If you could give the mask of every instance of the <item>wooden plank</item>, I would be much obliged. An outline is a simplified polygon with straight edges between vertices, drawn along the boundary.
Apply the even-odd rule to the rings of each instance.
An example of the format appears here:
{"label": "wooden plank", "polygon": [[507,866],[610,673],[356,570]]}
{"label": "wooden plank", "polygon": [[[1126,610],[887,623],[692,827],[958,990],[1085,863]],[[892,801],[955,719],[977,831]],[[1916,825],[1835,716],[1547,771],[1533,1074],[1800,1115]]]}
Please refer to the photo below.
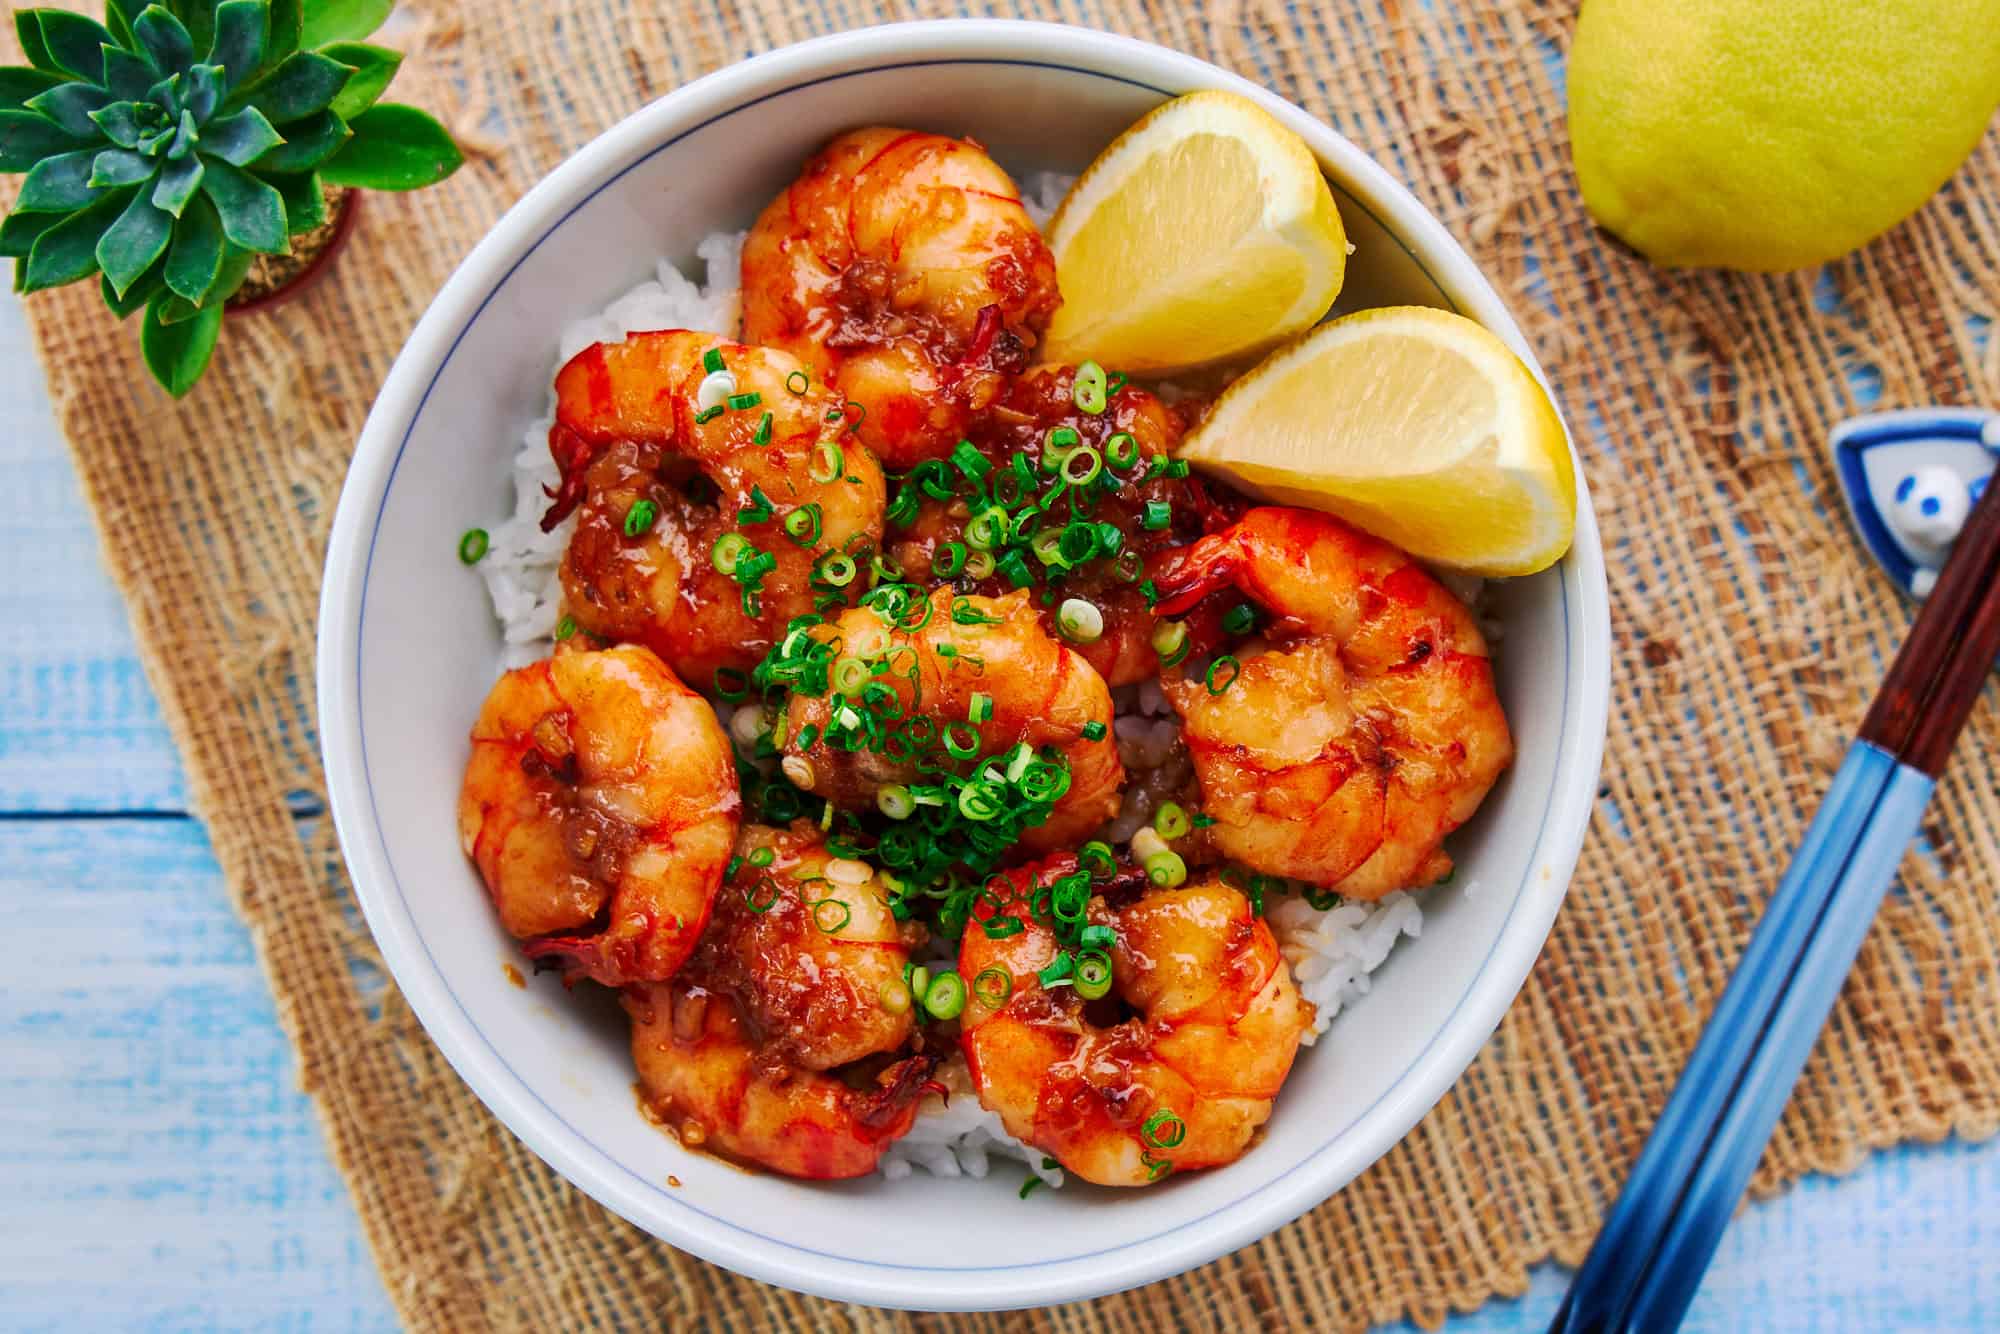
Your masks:
{"label": "wooden plank", "polygon": [[202,1328],[393,1329],[394,1317],[365,1250],[351,1205],[326,1153],[243,928],[230,911],[205,839],[194,821],[179,819],[0,822],[0,901],[33,910],[33,945],[15,949],[0,979],[0,1261],[7,1329]]}
{"label": "wooden plank", "polygon": [[185,784],[173,747],[136,658],[123,606],[103,570],[96,542],[65,448],[54,424],[40,370],[29,348],[18,297],[0,293],[0,490],[0,624],[7,632],[0,636],[0,812],[49,811],[184,810]]}

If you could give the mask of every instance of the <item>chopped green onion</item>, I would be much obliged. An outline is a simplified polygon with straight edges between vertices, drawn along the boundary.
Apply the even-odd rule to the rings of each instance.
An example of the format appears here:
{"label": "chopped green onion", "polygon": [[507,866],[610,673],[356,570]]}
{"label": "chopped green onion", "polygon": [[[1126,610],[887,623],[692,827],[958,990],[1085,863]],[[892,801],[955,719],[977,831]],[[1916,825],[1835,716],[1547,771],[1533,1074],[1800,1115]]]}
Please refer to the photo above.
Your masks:
{"label": "chopped green onion", "polygon": [[1107,397],[1114,396],[1124,388],[1129,382],[1129,378],[1124,372],[1114,372],[1110,374],[1107,389]]}
{"label": "chopped green onion", "polygon": [[983,580],[992,576],[996,569],[996,563],[991,551],[975,551],[967,554],[964,572],[967,577],[974,580]]}
{"label": "chopped green onion", "polygon": [[766,410],[762,415],[758,426],[752,438],[752,443],[758,445],[768,445],[772,439],[774,418],[772,411]]}
{"label": "chopped green onion", "polygon": [[764,868],[770,866],[775,860],[775,850],[768,846],[760,846],[749,854],[748,861],[751,866],[758,868]]}
{"label": "chopped green onion", "polygon": [[711,550],[711,563],[720,574],[734,576],[745,554],[755,550],[750,541],[739,533],[727,532],[717,538]]}
{"label": "chopped green onion", "polygon": [[942,971],[932,977],[923,997],[924,1008],[937,1020],[948,1021],[957,1018],[963,1011],[966,999],[966,988],[962,977],[954,971]]}
{"label": "chopped green onion", "polygon": [[1007,578],[1016,589],[1029,587],[1034,580],[1018,550],[1008,550],[996,563],[996,570]]}
{"label": "chopped green onion", "polygon": [[979,736],[969,725],[952,722],[946,724],[942,731],[942,741],[948,754],[955,760],[969,760],[979,752]]}
{"label": "chopped green onion", "polygon": [[822,530],[822,509],[817,503],[808,503],[787,514],[784,523],[785,532],[797,545],[808,548],[818,543]]}
{"label": "chopped green onion", "polygon": [[1116,937],[1113,928],[1104,924],[1091,924],[1083,927],[1078,934],[1078,943],[1081,948],[1088,950],[1110,951],[1115,945]]}
{"label": "chopped green onion", "polygon": [[987,1008],[998,1009],[1011,997],[1013,986],[1011,973],[995,965],[986,969],[975,976],[972,989],[974,997]]}
{"label": "chopped green onion", "polygon": [[1084,844],[1078,851],[1079,865],[1097,879],[1107,878],[1113,874],[1116,868],[1115,854],[1109,844],[1100,840],[1093,840]]}
{"label": "chopped green onion", "polygon": [[1104,456],[1112,467],[1121,471],[1128,471],[1135,466],[1140,456],[1138,443],[1133,433],[1120,431],[1112,435],[1105,441]]}
{"label": "chopped green onion", "polygon": [[1145,502],[1140,525],[1147,531],[1161,531],[1170,527],[1172,520],[1172,507],[1170,502],[1162,500],[1153,500]]}
{"label": "chopped green onion", "polygon": [[1142,1127],[1142,1136],[1150,1147],[1166,1149],[1176,1147],[1184,1141],[1188,1130],[1185,1123],[1172,1109],[1164,1109],[1147,1118]]}
{"label": "chopped green onion", "polygon": [[989,721],[993,715],[993,701],[991,696],[985,693],[975,692],[971,697],[968,708],[968,721],[975,725]]}
{"label": "chopped green onion", "polygon": [[712,374],[723,372],[727,368],[720,347],[710,347],[704,354],[702,363],[705,373]]}
{"label": "chopped green onion", "polygon": [[1007,538],[1009,527],[1009,517],[1006,510],[997,506],[991,506],[975,514],[965,530],[965,540],[974,550],[989,551],[1002,545]]}
{"label": "chopped green onion", "polygon": [[1066,639],[1078,644],[1094,644],[1102,635],[1104,627],[1102,612],[1095,604],[1080,598],[1069,598],[1062,603],[1057,614],[1058,629]]}
{"label": "chopped green onion", "polygon": [[466,531],[462,536],[458,545],[458,556],[462,563],[469,566],[475,564],[482,559],[489,549],[490,539],[488,532],[482,528],[474,528]]}
{"label": "chopped green onion", "polygon": [[810,905],[815,925],[823,934],[832,935],[843,929],[850,923],[852,915],[848,905],[842,900],[830,897],[816,901]]}
{"label": "chopped green onion", "polygon": [[1137,551],[1129,548],[1118,553],[1114,559],[1111,572],[1122,582],[1130,583],[1138,580],[1143,572],[1144,564],[1143,559]]}
{"label": "chopped green onion", "polygon": [[1145,869],[1150,883],[1156,887],[1175,888],[1186,882],[1187,870],[1184,860],[1175,852],[1165,851],[1146,858]]}
{"label": "chopped green onion", "polygon": [[1046,434],[1044,442],[1044,462],[1045,466],[1053,462],[1059,463],[1069,450],[1076,448],[1081,440],[1080,434],[1075,428],[1067,426],[1058,426],[1050,429]]}
{"label": "chopped green onion", "polygon": [[1257,625],[1257,610],[1249,603],[1239,603],[1223,615],[1221,624],[1224,631],[1233,635],[1239,635],[1247,633]]}
{"label": "chopped green onion", "polygon": [[578,628],[577,622],[572,616],[566,615],[559,622],[554,633],[554,637],[557,642],[563,642],[574,636]]}
{"label": "chopped green onion", "polygon": [[1020,933],[1026,929],[1020,918],[1008,915],[999,915],[988,919],[981,925],[989,939],[1004,939]]}
{"label": "chopped green onion", "polygon": [[1059,534],[1058,550],[1063,563],[1073,567],[1090,559],[1101,550],[1101,536],[1099,526],[1090,522],[1074,521],[1064,527]]}
{"label": "chopped green onion", "polygon": [[1025,1201],[1035,1190],[1046,1184],[1040,1175],[1030,1174],[1024,1181],[1018,1192],[1018,1198]]}
{"label": "chopped green onion", "polygon": [[857,569],[854,560],[844,553],[832,553],[821,560],[813,578],[818,582],[834,588],[844,587],[856,577]]}
{"label": "chopped green onion", "polygon": [[1054,959],[1037,974],[1038,980],[1045,989],[1066,983],[1073,973],[1073,960],[1070,952],[1064,951],[1056,955]]}
{"label": "chopped green onion", "polygon": [[1140,582],[1138,588],[1149,609],[1155,607],[1160,598],[1160,592],[1155,581],[1149,578]]}
{"label": "chopped green onion", "polygon": [[1074,486],[1083,486],[1095,480],[1103,470],[1103,458],[1097,450],[1086,445],[1073,450],[1065,457],[1061,465],[1060,474],[1063,480]]}
{"label": "chopped green onion", "polygon": [[[759,915],[769,912],[781,896],[783,890],[774,876],[764,875],[744,890],[745,902],[750,911]],[[768,896],[760,897],[764,891],[768,891]]]}
{"label": "chopped green onion", "polygon": [[1189,635],[1184,621],[1162,620],[1155,627],[1150,640],[1152,646],[1160,657],[1163,666],[1174,666],[1185,657],[1189,649]]}
{"label": "chopped green onion", "polygon": [[1317,911],[1328,911],[1339,903],[1339,896],[1330,891],[1308,886],[1302,894],[1309,907]]}
{"label": "chopped green onion", "polygon": [[1087,1000],[1099,999],[1110,991],[1112,980],[1112,961],[1100,951],[1090,951],[1077,955],[1074,967],[1074,985],[1078,994]]}
{"label": "chopped green onion", "polygon": [[732,394],[725,400],[729,411],[744,411],[758,406],[762,403],[761,393],[753,391],[745,393]]}
{"label": "chopped green onion", "polygon": [[838,444],[830,441],[822,441],[816,446],[813,464],[808,474],[812,481],[822,484],[834,482],[843,475],[845,464],[844,456]]}
{"label": "chopped green onion", "polygon": [[1224,655],[1214,660],[1209,666],[1205,674],[1206,689],[1213,696],[1218,696],[1226,692],[1235,682],[1241,673],[1241,665],[1238,659],[1231,655]]}
{"label": "chopped green onion", "polygon": [[908,1011],[912,1003],[911,993],[906,985],[900,981],[890,980],[882,983],[878,990],[878,1000],[883,1010],[893,1015],[899,1015]]}
{"label": "chopped green onion", "polygon": [[650,499],[642,499],[633,503],[628,510],[623,521],[623,532],[629,538],[639,538],[653,527],[658,517],[658,506]]}
{"label": "chopped green onion", "polygon": [[977,484],[991,471],[991,465],[968,440],[960,440],[954,448],[949,461],[970,481]]}
{"label": "chopped green onion", "polygon": [[795,369],[787,374],[785,384],[788,391],[796,396],[803,396],[808,390],[810,386],[810,376],[808,372],[802,369]]}
{"label": "chopped green onion", "polygon": [[956,575],[965,567],[967,556],[967,548],[963,543],[951,542],[944,545],[933,562],[933,573],[942,578],[950,578]]}
{"label": "chopped green onion", "polygon": [[837,693],[850,698],[857,696],[873,675],[872,668],[865,660],[852,656],[843,656],[834,662],[829,678],[831,687]]}
{"label": "chopped green onion", "polygon": [[1097,362],[1087,360],[1077,367],[1073,384],[1072,396],[1076,407],[1081,411],[1094,415],[1102,413],[1107,405],[1107,378],[1103,367]]}
{"label": "chopped green onion", "polygon": [[1191,826],[1188,815],[1184,808],[1177,803],[1169,801],[1163,804],[1156,810],[1152,826],[1163,839],[1175,840],[1188,835]]}
{"label": "chopped green onion", "polygon": [[1102,741],[1109,733],[1104,722],[1092,720],[1085,723],[1080,730],[1080,734],[1085,741],[1092,742]]}
{"label": "chopped green onion", "polygon": [[917,809],[908,789],[905,785],[890,783],[877,790],[876,799],[878,808],[889,818],[899,820],[908,819]]}
{"label": "chopped green onion", "polygon": [[714,669],[713,678],[716,694],[727,702],[738,702],[747,697],[750,677],[744,672],[734,667],[720,666]]}
{"label": "chopped green onion", "polygon": [[704,425],[722,415],[726,409],[722,404],[698,411],[693,418],[695,425]]}

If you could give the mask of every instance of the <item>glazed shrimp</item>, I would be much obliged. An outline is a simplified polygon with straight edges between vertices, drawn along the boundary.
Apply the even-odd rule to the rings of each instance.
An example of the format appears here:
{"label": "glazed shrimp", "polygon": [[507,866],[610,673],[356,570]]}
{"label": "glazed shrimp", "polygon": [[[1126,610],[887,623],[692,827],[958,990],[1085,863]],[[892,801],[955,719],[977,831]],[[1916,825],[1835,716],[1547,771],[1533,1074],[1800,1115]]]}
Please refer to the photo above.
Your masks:
{"label": "glazed shrimp", "polygon": [[707,921],[738,829],[740,800],[731,749],[710,707],[644,647],[626,646],[598,652],[568,651],[504,675],[490,691],[471,735],[472,750],[459,799],[460,842],[480,871],[507,930],[525,943],[530,957],[560,959],[571,978],[585,977],[609,985],[669,978],[692,953]]}
{"label": "glazed shrimp", "polygon": [[837,858],[823,846],[818,835],[747,824],[737,843],[737,872],[720,893],[714,919],[688,975],[739,998],[758,1031],[793,1064],[817,1072],[901,1048],[912,1032],[913,1018],[903,973],[911,958],[882,886],[866,863]]}
{"label": "glazed shrimp", "polygon": [[[885,1059],[909,1042],[913,1025],[911,998],[902,972],[910,957],[871,867],[832,857],[815,834],[747,826],[738,844],[735,875],[724,888],[701,949],[670,986],[628,992],[627,1007],[634,1020],[633,1050],[649,1109],[688,1143],[794,1176],[826,1179],[872,1172],[887,1145],[907,1130],[936,1059],[920,1055],[892,1063]],[[854,1067],[851,1081],[824,1072]]]}
{"label": "glazed shrimp", "polygon": [[1497,695],[1486,645],[1470,611],[1403,553],[1322,513],[1288,508],[1259,508],[1230,528],[1169,556],[1157,574],[1161,615],[1185,612],[1210,594],[1228,588],[1272,617],[1267,648],[1198,674],[1184,667],[1162,677],[1169,699],[1180,714],[1217,848],[1259,872],[1302,879],[1361,900],[1432,883],[1452,867],[1441,840],[1471,817],[1512,757],[1512,739]]}
{"label": "glazed shrimp", "polygon": [[[1237,1159],[1269,1116],[1314,1011],[1298,994],[1271,931],[1242,894],[1216,880],[1181,887],[1101,894],[1071,856],[1062,855],[1009,875],[1013,897],[979,909],[981,923],[1012,914],[1024,927],[998,938],[978,925],[963,932],[959,968],[972,993],[961,1019],[962,1047],[982,1105],[999,1115],[1011,1135],[1040,1149],[1086,1180],[1112,1186],[1146,1185],[1170,1172],[1223,1165]],[[1111,934],[1109,995],[1089,1001],[1072,984],[1045,986],[1039,977],[1064,952],[1053,927],[1063,899],[1089,896],[1083,918]],[[1044,915],[1029,907],[1045,889],[1056,908]],[[1109,1023],[1106,1009],[1126,1014]]]}
{"label": "glazed shrimp", "polygon": [[975,481],[957,466],[935,461],[919,465],[898,489],[884,543],[911,579],[952,579],[962,591],[998,595],[1014,583],[978,545],[991,540],[977,531],[996,502],[1047,499],[1034,538],[1052,544],[1073,523],[1108,525],[1116,534],[1073,562],[1058,549],[1040,554],[1028,538],[1016,543],[1024,567],[1055,596],[1039,613],[1046,629],[1055,634],[1060,607],[1076,598],[1093,608],[1102,628],[1071,643],[1113,688],[1149,678],[1158,672],[1158,657],[1150,642],[1156,619],[1139,586],[1146,564],[1169,548],[1193,541],[1217,522],[1218,506],[1205,484],[1185,476],[1169,457],[1184,432],[1184,414],[1138,386],[1118,384],[1093,413],[1077,407],[1076,368],[1039,366],[1011,384],[968,437],[987,470]]}
{"label": "glazed shrimp", "polygon": [[[783,353],[685,330],[637,334],[622,344],[597,344],[572,359],[557,376],[557,416],[549,439],[564,480],[543,525],[549,529],[574,507],[581,515],[561,568],[566,608],[579,627],[604,639],[645,643],[686,678],[706,687],[719,670],[748,671],[792,618],[812,608],[814,563],[826,555],[870,547],[879,540],[884,506],[883,478],[875,460],[828,418],[836,401],[808,388],[806,370]],[[699,473],[713,497],[696,499],[688,489]]]}
{"label": "glazed shrimp", "polygon": [[818,376],[862,412],[861,439],[893,470],[948,453],[977,413],[999,396],[1005,377],[1020,372],[1060,301],[1053,258],[1020,202],[1015,184],[976,143],[878,126],[840,135],[806,163],[799,177],[765,209],[750,233],[741,259],[745,339],[783,349],[812,364]]}
{"label": "glazed shrimp", "polygon": [[1021,831],[1020,842],[1037,851],[1079,842],[1116,813],[1125,775],[1110,734],[1114,709],[1105,683],[1082,657],[1043,630],[1024,592],[998,599],[958,594],[948,587],[902,601],[860,606],[806,632],[803,663],[819,662],[818,674],[794,680],[784,726],[784,772],[794,783],[847,809],[874,805],[883,785],[919,783],[929,765],[967,771],[1022,748],[1059,758],[1066,768],[1065,785],[1040,824]]}
{"label": "glazed shrimp", "polygon": [[907,1057],[854,1084],[834,1075],[798,1067],[769,1051],[735,996],[677,978],[671,983],[628,987],[622,999],[633,1024],[632,1049],[646,1110],[690,1148],[707,1148],[731,1160],[758,1165],[791,1177],[826,1180],[863,1176],[874,1171],[887,1147],[909,1130],[934,1062],[926,1056]]}

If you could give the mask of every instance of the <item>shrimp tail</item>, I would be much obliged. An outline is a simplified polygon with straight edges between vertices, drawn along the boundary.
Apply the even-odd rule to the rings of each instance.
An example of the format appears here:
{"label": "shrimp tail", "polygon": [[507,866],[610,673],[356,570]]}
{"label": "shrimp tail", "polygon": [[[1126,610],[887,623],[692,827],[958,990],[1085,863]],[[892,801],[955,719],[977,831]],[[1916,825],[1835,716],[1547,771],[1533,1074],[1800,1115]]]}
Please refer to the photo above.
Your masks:
{"label": "shrimp tail", "polygon": [[559,472],[560,481],[556,488],[542,488],[552,502],[540,522],[543,533],[552,532],[586,497],[586,472],[601,448],[566,424],[559,422],[550,429],[549,447]]}
{"label": "shrimp tail", "polygon": [[1202,538],[1192,545],[1172,551],[1153,577],[1159,593],[1154,608],[1157,615],[1164,617],[1179,616],[1189,611],[1214,592],[1231,585],[1243,560],[1239,545],[1228,531]]}
{"label": "shrimp tail", "polygon": [[867,1130],[882,1133],[895,1133],[919,1100],[934,1082],[933,1076],[942,1059],[938,1054],[920,1054],[901,1061],[883,1071],[879,1077],[877,1090],[865,1097],[855,1120]]}

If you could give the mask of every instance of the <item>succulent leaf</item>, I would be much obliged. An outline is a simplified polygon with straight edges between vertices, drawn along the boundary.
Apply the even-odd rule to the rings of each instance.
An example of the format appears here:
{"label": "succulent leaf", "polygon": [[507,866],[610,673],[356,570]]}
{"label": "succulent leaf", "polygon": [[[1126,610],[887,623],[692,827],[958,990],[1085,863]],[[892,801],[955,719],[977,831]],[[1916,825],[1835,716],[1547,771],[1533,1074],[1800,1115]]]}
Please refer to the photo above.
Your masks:
{"label": "succulent leaf", "polygon": [[88,145],[68,134],[46,117],[31,111],[0,111],[0,171],[25,172],[44,157],[74,151]]}
{"label": "succulent leaf", "polygon": [[301,176],[291,175],[272,175],[264,177],[284,198],[289,230],[294,236],[312,230],[325,222],[326,211],[320,178],[315,174]]}
{"label": "succulent leaf", "polygon": [[189,200],[194,197],[204,177],[206,169],[202,159],[191,152],[186,158],[170,162],[161,170],[158,183],[151,194],[155,205],[177,218],[182,216]]}
{"label": "succulent leaf", "polygon": [[169,288],[189,302],[200,305],[214,286],[220,273],[225,245],[220,218],[213,204],[205,197],[196,197],[182,215],[166,262],[165,281]]}
{"label": "succulent leaf", "polygon": [[162,304],[176,299],[163,291],[149,306],[141,332],[141,350],[148,367],[158,383],[176,398],[184,397],[199,380],[212,358],[223,318],[223,305],[218,301],[181,323],[169,325],[161,321]]}
{"label": "succulent leaf", "polygon": [[106,0],[106,25],[120,46],[133,46],[136,42],[132,28],[133,22],[146,6],[149,0]]}
{"label": "succulent leaf", "polygon": [[256,160],[255,165],[259,173],[303,173],[315,170],[343,146],[351,136],[351,131],[342,119],[329,111],[286,127],[286,141]]}
{"label": "succulent leaf", "polygon": [[60,84],[30,99],[27,107],[45,116],[72,137],[88,142],[100,138],[100,132],[90,114],[111,102],[110,96],[98,87],[80,80]]}
{"label": "succulent leaf", "polygon": [[193,64],[196,49],[193,37],[179,19],[162,5],[152,4],[143,11],[133,23],[134,33],[142,49],[162,72],[169,75],[183,73]]}
{"label": "succulent leaf", "polygon": [[222,98],[224,80],[223,67],[209,64],[199,64],[192,67],[188,76],[187,93],[184,104],[186,109],[192,111],[198,124],[206,124],[213,115]]}
{"label": "succulent leaf", "polygon": [[248,104],[261,110],[274,125],[282,126],[325,110],[342,89],[352,72],[349,67],[315,52],[299,51],[288,57],[274,70],[245,91]]}
{"label": "succulent leaf", "polygon": [[139,190],[132,198],[122,213],[102,235],[96,247],[96,261],[115,290],[122,295],[165,253],[172,236],[174,218],[154,204],[147,191]]}
{"label": "succulent leaf", "polygon": [[69,215],[36,237],[19,277],[21,291],[33,291],[77,281],[97,273],[96,245],[134,194],[130,188],[109,193],[88,208]]}
{"label": "succulent leaf", "polygon": [[17,38],[30,65],[37,70],[56,74],[60,77],[68,77],[56,65],[42,36],[40,26],[40,10],[23,10],[15,13],[14,20]]}
{"label": "succulent leaf", "polygon": [[169,7],[188,29],[197,52],[208,50],[214,35],[217,0],[168,0]]}
{"label": "succulent leaf", "polygon": [[57,68],[80,79],[95,81],[101,78],[103,70],[102,48],[115,44],[112,34],[100,24],[82,15],[62,10],[44,9],[27,12],[38,17],[41,37],[48,55]]}
{"label": "succulent leaf", "polygon": [[98,151],[95,156],[90,184],[99,187],[113,187],[136,184],[151,178],[157,168],[157,162],[140,154],[126,149],[111,148]]}
{"label": "succulent leaf", "polygon": [[318,0],[306,6],[301,44],[305,49],[317,49],[330,42],[358,41],[367,37],[385,22],[393,8],[393,0]]}
{"label": "succulent leaf", "polygon": [[301,47],[303,24],[303,0],[270,0],[270,14],[264,58],[264,67],[272,67]]}
{"label": "succulent leaf", "polygon": [[[17,210],[0,223],[0,256],[23,259],[28,256],[35,241],[44,233],[60,223],[63,219],[60,215],[24,213]],[[17,265],[17,278],[20,272],[26,266]]]}
{"label": "succulent leaf", "polygon": [[209,159],[201,189],[216,204],[226,238],[233,244],[248,251],[263,253],[287,253],[289,244],[282,196],[269,185],[237,167],[217,159]]}
{"label": "succulent leaf", "polygon": [[215,32],[207,59],[208,65],[222,68],[220,83],[224,92],[251,78],[263,60],[269,17],[269,5],[263,0],[226,0],[215,10]]}
{"label": "succulent leaf", "polygon": [[434,184],[450,176],[463,162],[463,155],[439,122],[420,109],[399,104],[379,104],[361,113],[349,126],[355,136],[320,169],[325,180],[334,184],[386,190],[413,190]]}
{"label": "succulent leaf", "polygon": [[23,66],[11,67],[0,67],[0,109],[15,110],[23,109],[28,101],[39,94],[66,82],[61,76]]}
{"label": "succulent leaf", "polygon": [[105,71],[103,85],[115,100],[126,101],[143,100],[159,75],[148,60],[129,50],[117,48],[106,48],[104,53]]}
{"label": "succulent leaf", "polygon": [[71,212],[87,206],[96,200],[101,191],[92,182],[92,166],[97,152],[86,149],[45,158],[28,172],[15,206],[18,212]]}
{"label": "succulent leaf", "polygon": [[135,151],[143,137],[157,130],[160,122],[159,109],[148,102],[124,101],[110,104],[92,114],[92,120],[111,143],[121,148]]}
{"label": "succulent leaf", "polygon": [[351,67],[355,71],[328,109],[345,120],[351,120],[376,102],[392,81],[401,64],[402,54],[393,50],[364,43],[337,43],[323,48],[320,53]]}
{"label": "succulent leaf", "polygon": [[107,279],[100,275],[100,296],[111,311],[121,320],[142,309],[164,288],[164,262],[156,264],[120,297]]}
{"label": "succulent leaf", "polygon": [[201,147],[204,152],[239,167],[249,165],[271,150],[287,142],[287,137],[279,133],[261,111],[253,106],[210,122],[201,133]]}

